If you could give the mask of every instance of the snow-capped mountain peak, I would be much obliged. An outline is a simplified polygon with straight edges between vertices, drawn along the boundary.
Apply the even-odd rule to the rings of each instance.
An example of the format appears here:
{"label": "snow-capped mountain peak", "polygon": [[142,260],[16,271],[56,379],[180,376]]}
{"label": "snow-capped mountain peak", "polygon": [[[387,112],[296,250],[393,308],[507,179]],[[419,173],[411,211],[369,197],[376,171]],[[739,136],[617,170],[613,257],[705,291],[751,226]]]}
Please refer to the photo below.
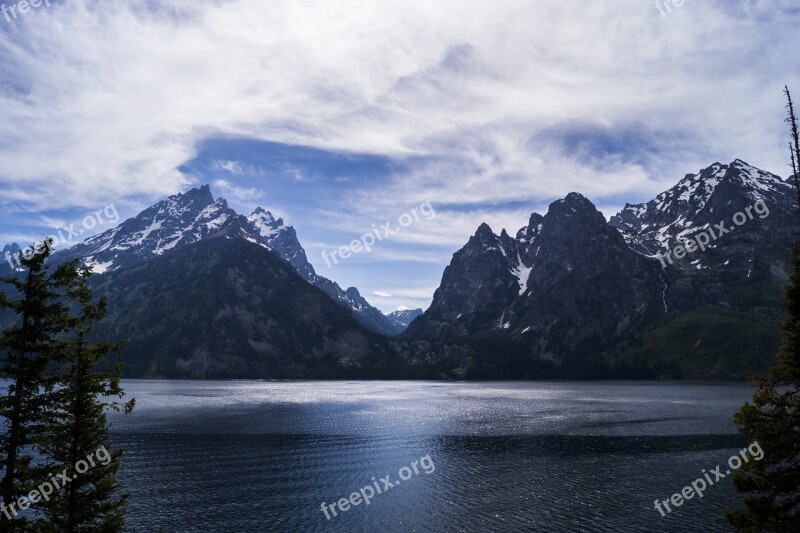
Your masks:
{"label": "snow-capped mountain peak", "polygon": [[[772,213],[770,220],[782,217],[782,213],[790,211],[794,197],[793,184],[773,174],[757,168],[739,158],[728,164],[715,163],[695,174],[688,174],[673,187],[661,193],[648,202],[634,205],[629,204],[610,220],[610,224],[620,231],[628,244],[639,253],[653,257],[665,253],[678,244],[683,244],[694,234],[724,221],[729,228],[733,217],[760,202],[764,203]],[[701,269],[708,265],[697,263],[693,268]],[[703,262],[708,263],[707,254]],[[720,257],[721,261],[729,259]]]}
{"label": "snow-capped mountain peak", "polygon": [[420,308],[415,309],[399,309],[386,315],[388,319],[392,321],[398,328],[405,329],[409,326],[412,321],[423,314],[423,310]]}
{"label": "snow-capped mountain peak", "polygon": [[275,218],[273,214],[269,211],[265,210],[261,207],[257,207],[248,218],[248,219],[254,226],[262,237],[269,239],[281,232],[291,228],[291,226],[285,224],[282,218]]}
{"label": "snow-capped mountain peak", "polygon": [[[344,291],[337,283],[317,274],[309,261],[293,227],[260,206],[247,217],[238,214],[221,198],[215,200],[208,184],[187,192],[173,195],[155,204],[117,226],[54,255],[54,261],[59,262],[80,258],[86,265],[92,265],[98,274],[115,271],[162,255],[172,250],[215,236],[231,239],[241,238],[270,250],[292,266],[301,277],[324,292],[337,304],[349,310],[357,321],[372,331],[387,335],[397,335],[405,329],[392,321],[367,301],[354,286]],[[3,247],[3,255],[13,255],[20,249],[15,244]]]}
{"label": "snow-capped mountain peak", "polygon": [[742,186],[751,189],[753,192],[751,196],[754,200],[762,199],[766,195],[782,190],[785,192],[786,186],[792,186],[780,178],[780,177],[752,166],[737,158],[734,162],[729,165],[726,175],[729,179],[734,180]]}
{"label": "snow-capped mountain peak", "polygon": [[196,242],[218,232],[231,225],[246,226],[239,215],[229,207],[224,199],[214,200],[210,187],[206,185],[186,192],[177,194],[157,203],[112,229],[87,239],[81,243],[60,253],[83,258],[87,264],[95,265],[95,271],[99,273],[116,270],[156,255],[160,255],[174,248]]}

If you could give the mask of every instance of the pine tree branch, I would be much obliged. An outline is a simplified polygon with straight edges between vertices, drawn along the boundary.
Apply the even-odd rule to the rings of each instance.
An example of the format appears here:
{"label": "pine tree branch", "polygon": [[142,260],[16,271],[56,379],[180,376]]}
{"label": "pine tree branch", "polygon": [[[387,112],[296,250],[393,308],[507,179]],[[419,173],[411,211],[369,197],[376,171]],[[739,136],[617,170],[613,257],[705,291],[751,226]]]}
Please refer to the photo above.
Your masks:
{"label": "pine tree branch", "polygon": [[800,205],[800,177],[797,168],[800,163],[800,131],[798,127],[797,117],[795,113],[792,98],[787,85],[784,90],[787,100],[788,118],[785,120],[790,123],[792,139],[790,143],[790,149],[792,157],[792,165],[794,173],[795,182],[798,199],[798,205]]}

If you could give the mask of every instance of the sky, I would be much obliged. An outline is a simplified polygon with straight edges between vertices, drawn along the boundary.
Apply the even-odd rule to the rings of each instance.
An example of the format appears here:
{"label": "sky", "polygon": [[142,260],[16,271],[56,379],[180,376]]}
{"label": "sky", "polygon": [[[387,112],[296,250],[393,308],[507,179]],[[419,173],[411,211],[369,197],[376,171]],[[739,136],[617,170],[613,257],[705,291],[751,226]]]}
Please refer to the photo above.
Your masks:
{"label": "sky", "polygon": [[[261,206],[293,225],[317,272],[346,286],[353,286],[382,311],[427,306],[450,259],[482,222],[514,234],[535,210],[543,214],[551,202],[575,190],[586,195],[608,218],[626,204],[649,200],[690,172],[737,159],[786,177],[788,161],[783,86],[795,87],[800,101],[800,5],[794,0],[645,0],[285,0],[48,0],[22,14],[16,2],[0,2],[0,92],[0,243],[27,244],[109,206],[124,219],[167,196],[205,184],[243,215]],[[321,256],[387,224],[401,230],[330,267]],[[80,238],[114,227],[107,216]]]}

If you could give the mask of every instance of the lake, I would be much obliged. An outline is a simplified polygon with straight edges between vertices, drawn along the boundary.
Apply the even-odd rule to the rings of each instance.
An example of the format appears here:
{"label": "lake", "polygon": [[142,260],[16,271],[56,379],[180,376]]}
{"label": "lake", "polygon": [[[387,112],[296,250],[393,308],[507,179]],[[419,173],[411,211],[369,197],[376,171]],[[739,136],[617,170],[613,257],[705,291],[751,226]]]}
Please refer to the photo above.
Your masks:
{"label": "lake", "polygon": [[738,435],[730,416],[753,392],[743,385],[673,382],[188,382],[126,380],[125,390],[138,401],[133,415],[111,415],[113,442],[127,449],[120,477],[131,498],[127,515],[128,531],[153,533],[160,527],[171,532],[373,531],[728,531],[722,518],[723,508],[741,501],[728,477],[707,488],[703,498],[693,498],[663,517],[654,507],[654,499],[664,500],[727,459],[749,443]]}

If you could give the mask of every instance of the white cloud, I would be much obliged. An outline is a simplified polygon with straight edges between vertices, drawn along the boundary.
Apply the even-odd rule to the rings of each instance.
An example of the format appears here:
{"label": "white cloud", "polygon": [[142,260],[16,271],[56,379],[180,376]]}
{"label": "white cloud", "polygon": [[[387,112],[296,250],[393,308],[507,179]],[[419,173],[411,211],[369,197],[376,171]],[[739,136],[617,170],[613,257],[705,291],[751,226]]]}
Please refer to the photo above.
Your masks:
{"label": "white cloud", "polygon": [[[531,209],[574,190],[605,206],[604,197],[626,194],[645,199],[716,159],[725,163],[739,157],[773,172],[785,174],[785,135],[781,89],[785,82],[800,91],[798,12],[790,0],[720,0],[689,3],[663,18],[651,2],[623,1],[428,0],[336,1],[177,0],[141,3],[72,0],[33,12],[0,34],[0,112],[1,206],[22,205],[35,211],[58,207],[92,206],[127,198],[157,198],[186,188],[194,179],[177,171],[209,136],[245,137],[350,152],[382,154],[402,159],[404,170],[343,199],[352,217],[325,221],[350,231],[428,200],[438,209],[435,224],[411,228],[396,237],[399,243],[461,246],[481,220],[512,231],[524,224]],[[223,194],[243,198],[252,193],[220,178],[216,184]],[[235,176],[249,170],[234,159],[221,159],[219,169]],[[600,147],[573,141],[589,131],[601,132]],[[315,180],[304,169],[288,167],[285,176],[298,181]],[[504,202],[527,202],[525,207],[506,208]]]}
{"label": "white cloud", "polygon": [[386,292],[380,291],[372,291],[372,294],[379,297],[384,298],[389,298],[393,296],[392,294]]}
{"label": "white cloud", "polygon": [[226,171],[230,173],[239,175],[245,173],[243,166],[240,162],[236,161],[226,160],[216,160],[212,162],[212,170],[218,171],[222,170]]}

